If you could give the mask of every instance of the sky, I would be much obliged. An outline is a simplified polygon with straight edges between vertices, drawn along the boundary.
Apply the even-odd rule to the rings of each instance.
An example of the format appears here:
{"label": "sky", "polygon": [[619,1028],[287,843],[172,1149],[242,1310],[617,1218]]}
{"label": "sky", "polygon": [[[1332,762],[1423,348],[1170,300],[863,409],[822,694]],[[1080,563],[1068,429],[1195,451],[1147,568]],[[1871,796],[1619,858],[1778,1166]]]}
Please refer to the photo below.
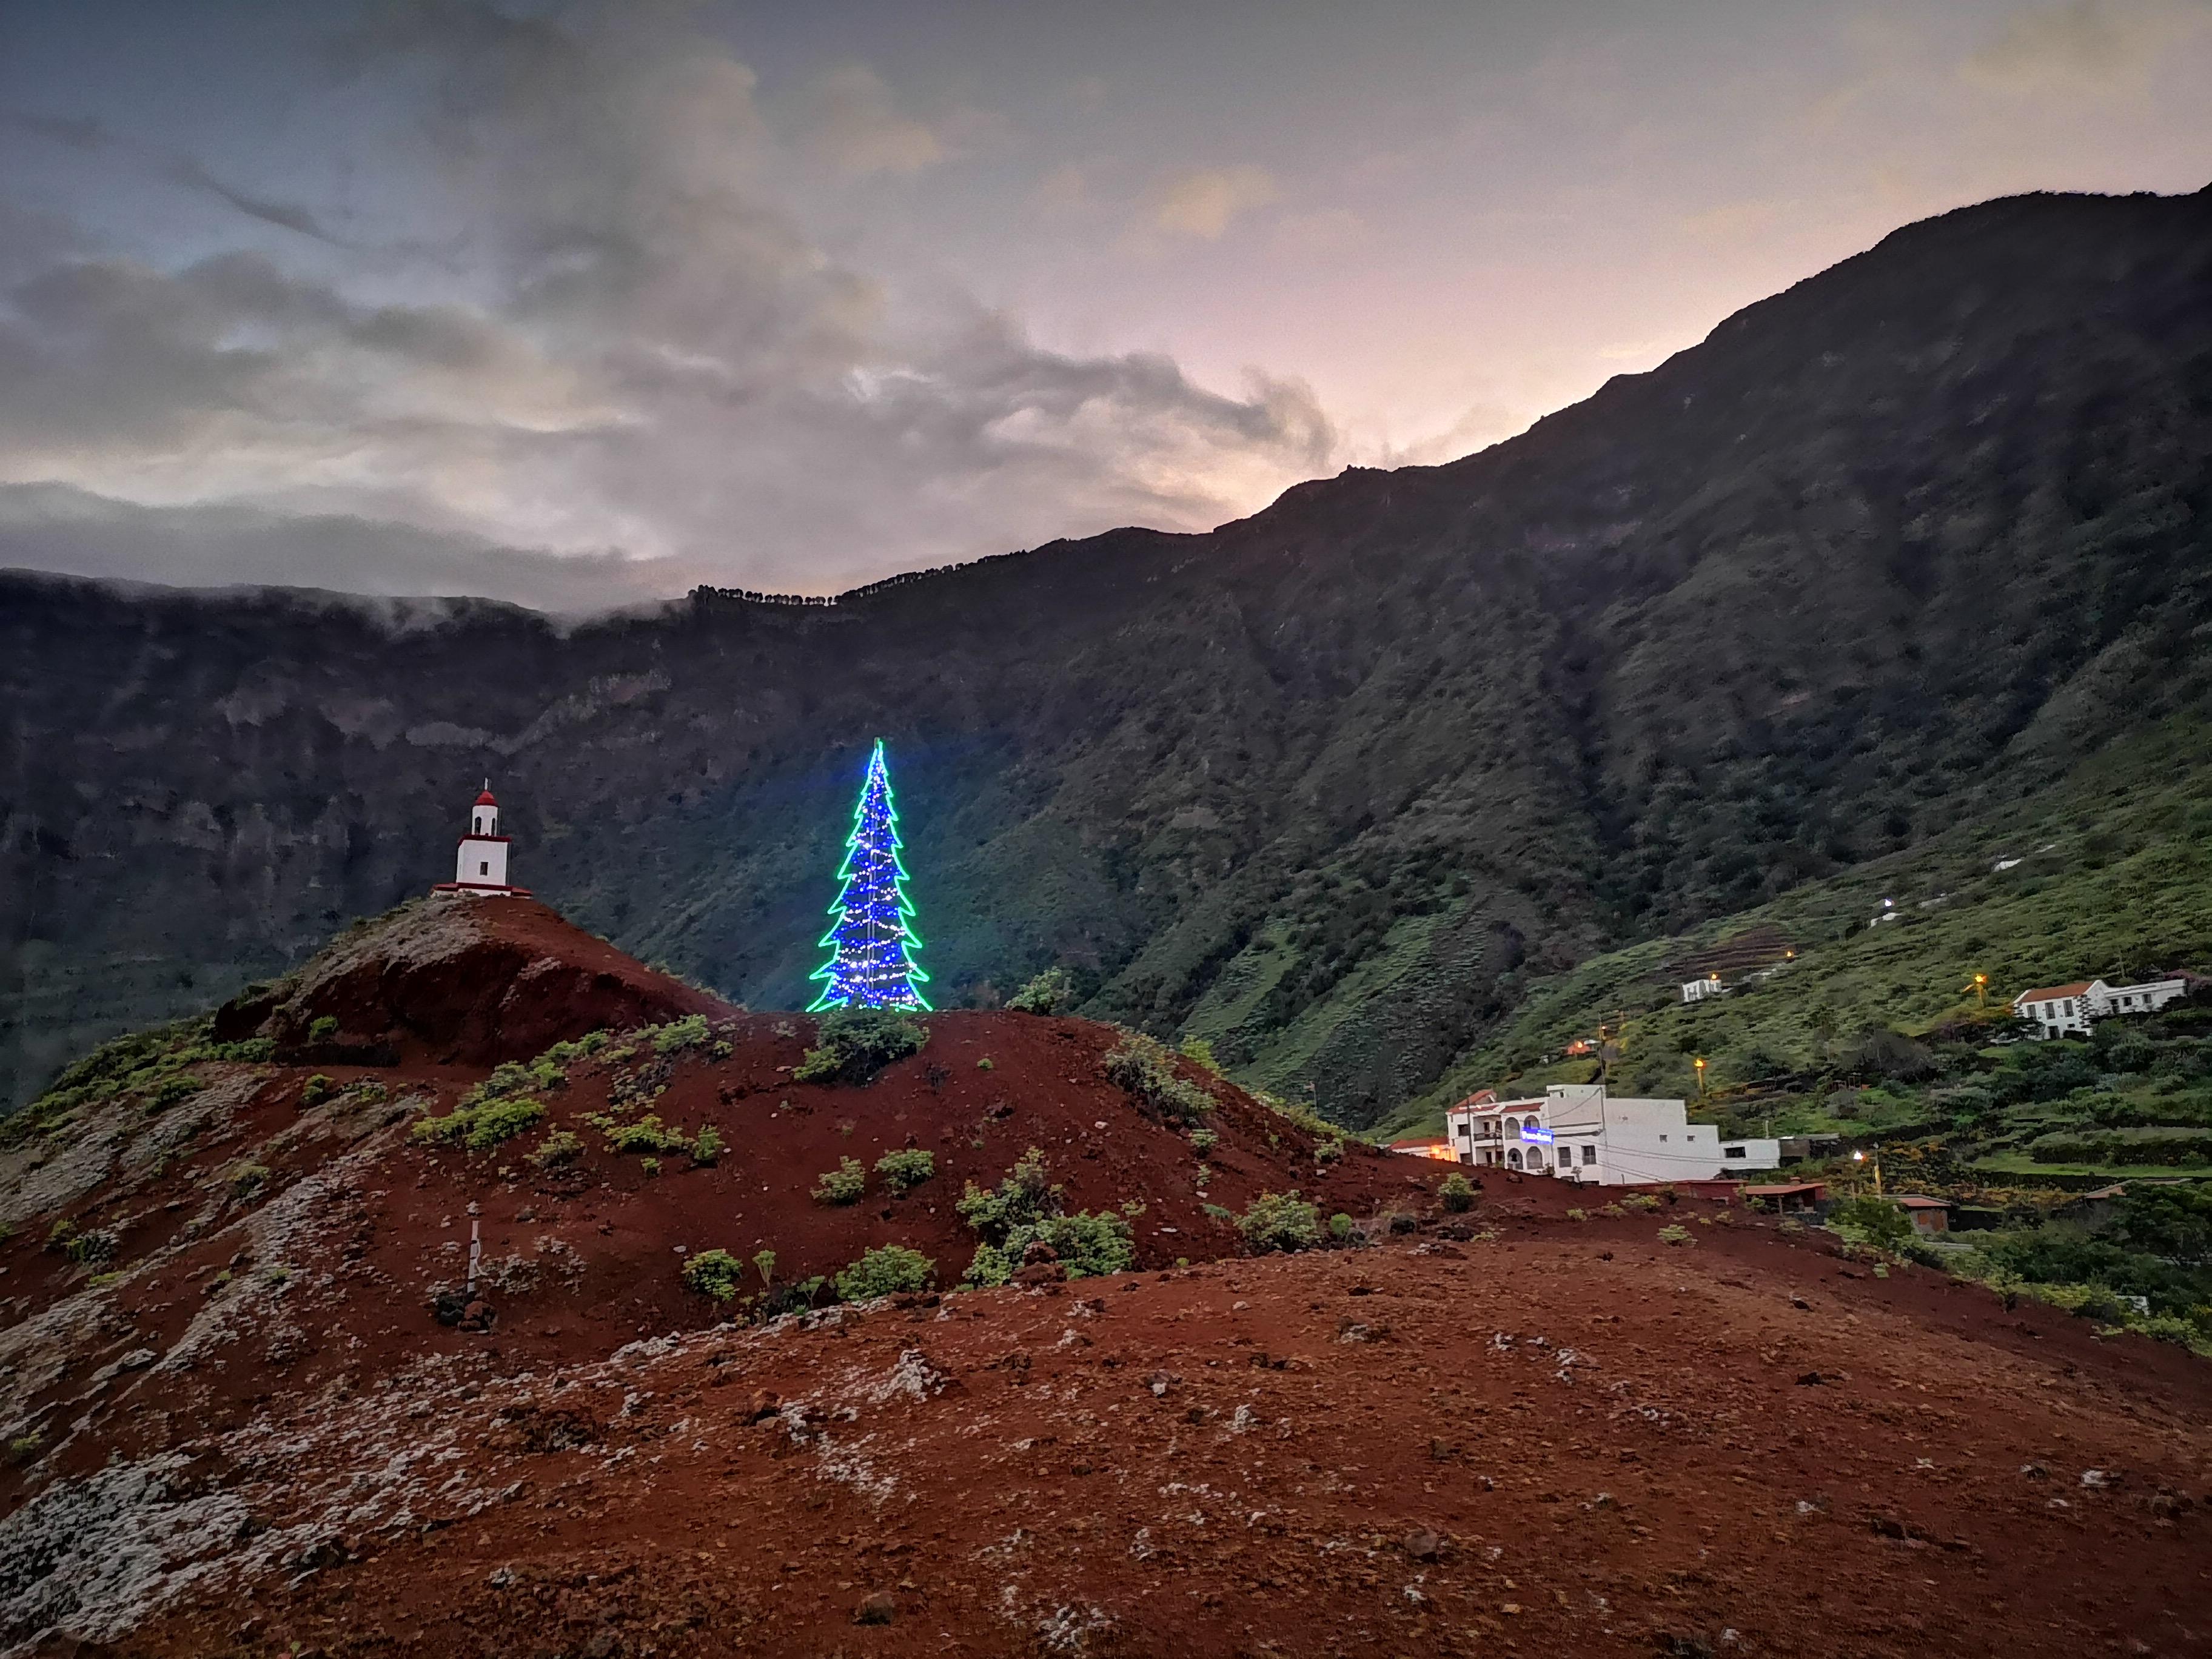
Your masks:
{"label": "sky", "polygon": [[2022,190],[2194,191],[2212,180],[2212,0],[1948,0],[1942,6],[1795,0],[0,0],[0,564],[192,586],[263,581],[376,593],[476,593],[570,612],[652,599],[700,583],[814,593],[1127,524],[1198,530],[1253,512],[1300,479],[1468,454],[1696,342],[1729,313],[1936,212]]}

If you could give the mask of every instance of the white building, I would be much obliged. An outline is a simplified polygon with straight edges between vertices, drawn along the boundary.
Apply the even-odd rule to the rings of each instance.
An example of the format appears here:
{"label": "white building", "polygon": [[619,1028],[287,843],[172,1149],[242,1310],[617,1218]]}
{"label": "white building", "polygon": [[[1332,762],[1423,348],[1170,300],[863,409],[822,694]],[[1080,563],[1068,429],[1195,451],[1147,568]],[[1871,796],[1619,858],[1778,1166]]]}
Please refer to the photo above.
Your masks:
{"label": "white building", "polygon": [[1780,1142],[1769,1139],[1722,1143],[1715,1126],[1689,1124],[1684,1100],[1613,1097],[1602,1085],[1552,1085],[1543,1096],[1505,1101],[1479,1094],[1447,1111],[1447,1140],[1460,1163],[1554,1176],[1587,1184],[1619,1185],[1717,1179],[1735,1172],[1780,1167]]}
{"label": "white building", "polygon": [[1709,975],[1698,980],[1681,983],[1680,987],[1683,1003],[1687,1004],[1702,1000],[1708,997],[1725,994],[1723,985],[1717,975]]}
{"label": "white building", "polygon": [[2188,981],[2178,975],[2136,984],[2114,987],[2101,979],[2025,991],[2014,998],[2012,1005],[2016,1016],[2037,1022],[2039,1036],[2047,1039],[2071,1035],[2086,1036],[2093,1020],[2115,1016],[2153,1012],[2188,994]]}
{"label": "white building", "polygon": [[438,890],[458,890],[477,896],[527,896],[529,891],[507,883],[507,866],[510,838],[499,832],[499,808],[487,781],[471,809],[470,830],[459,842],[455,878],[452,883],[439,884]]}

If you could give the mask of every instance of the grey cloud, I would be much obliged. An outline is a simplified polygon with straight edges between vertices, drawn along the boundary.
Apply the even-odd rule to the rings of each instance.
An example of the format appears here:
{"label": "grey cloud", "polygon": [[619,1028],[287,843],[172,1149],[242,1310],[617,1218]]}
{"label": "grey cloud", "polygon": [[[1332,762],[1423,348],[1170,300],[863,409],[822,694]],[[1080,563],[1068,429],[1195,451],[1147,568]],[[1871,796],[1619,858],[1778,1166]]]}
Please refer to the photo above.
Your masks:
{"label": "grey cloud", "polygon": [[[776,194],[779,149],[757,105],[753,74],[672,4],[588,4],[525,18],[460,0],[403,0],[333,48],[345,71],[428,88],[422,120],[479,303],[367,304],[263,254],[231,254],[173,271],[68,252],[21,276],[0,298],[0,483],[59,482],[94,495],[167,504],[179,568],[275,572],[289,544],[304,565],[392,592],[469,580],[509,596],[657,586],[668,574],[818,592],[886,574],[1138,520],[1188,529],[1230,517],[1329,465],[1337,439],[1308,389],[1258,375],[1235,397],[1198,387],[1165,356],[1062,355],[1040,348],[1018,323],[957,299],[901,297],[817,247]],[[268,513],[228,554],[183,507],[212,501]],[[592,553],[616,547],[651,562],[550,566],[515,546]],[[17,548],[87,560],[88,543],[48,526]],[[155,559],[155,520],[100,544]],[[125,574],[111,550],[98,574]]]}
{"label": "grey cloud", "polygon": [[148,508],[59,486],[0,486],[0,568],[40,569],[105,580],[143,580],[181,586],[274,586],[318,588],[386,597],[482,595],[568,615],[588,613],[653,602],[684,591],[703,577],[672,562],[629,560],[610,554],[559,556],[398,524],[341,515],[292,518],[235,505]]}

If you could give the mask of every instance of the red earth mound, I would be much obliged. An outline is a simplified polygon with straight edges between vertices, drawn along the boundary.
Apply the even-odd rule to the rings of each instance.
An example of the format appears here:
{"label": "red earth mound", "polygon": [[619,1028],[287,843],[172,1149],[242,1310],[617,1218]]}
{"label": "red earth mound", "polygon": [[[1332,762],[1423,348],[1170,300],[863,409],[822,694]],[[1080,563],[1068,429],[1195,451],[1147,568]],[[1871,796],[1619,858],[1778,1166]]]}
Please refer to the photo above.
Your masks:
{"label": "red earth mound", "polygon": [[[2183,1650],[2212,1625],[2203,1505],[2212,1498],[2211,1391],[2199,1361],[1913,1268],[1880,1280],[1819,1244],[1695,1201],[1655,1217],[1569,1215],[1594,1200],[1535,1182],[1493,1184],[1472,1218],[1441,1212],[1437,1166],[1345,1149],[1184,1062],[1179,1075],[1212,1097],[1203,1140],[1126,1093],[1104,1070],[1119,1033],[1084,1021],[988,1012],[932,1016],[927,1045],[865,1084],[793,1084],[815,1023],[708,1005],[531,905],[411,910],[348,938],[290,983],[256,1024],[287,1038],[336,1013],[340,1053],[382,1044],[394,1065],[255,1063],[192,1049],[185,1093],[140,1069],[0,1151],[0,1653],[635,1656],[961,1653],[1210,1656],[1611,1651],[1733,1654]],[[908,1244],[957,1284],[977,1244],[954,1204],[966,1182],[991,1186],[1033,1146],[1070,1210],[1115,1213],[1129,1227],[1134,1271],[746,1322],[757,1307],[687,1290],[682,1266],[702,1249],[773,1253],[776,1284],[836,1273],[873,1244]],[[1228,1216],[1292,1187],[1358,1224],[1338,1249],[1252,1261]],[[423,1142],[416,1127],[465,1112],[492,1054],[525,1054],[495,1084],[527,1126],[482,1148]],[[569,1049],[613,1006],[649,1012],[655,1027]],[[877,1164],[898,1150],[930,1152],[929,1177],[894,1193]],[[821,1202],[816,1183],[849,1158],[865,1178],[857,1202]],[[476,939],[422,948],[422,913]],[[495,964],[482,994],[441,963]],[[472,1228],[483,1251],[473,1305],[463,1293]]]}
{"label": "red earth mound", "polygon": [[[247,993],[217,1012],[215,1036],[225,1042],[265,1036],[275,1040],[281,1054],[343,1060],[349,1047],[376,1051],[376,1058],[472,1066],[530,1059],[561,1039],[595,1030],[622,1030],[694,1014],[722,1015],[734,1012],[722,1000],[639,963],[532,899],[440,894],[416,901],[375,923],[359,925],[293,978]],[[316,1021],[336,1020],[334,1036],[315,1038]]]}

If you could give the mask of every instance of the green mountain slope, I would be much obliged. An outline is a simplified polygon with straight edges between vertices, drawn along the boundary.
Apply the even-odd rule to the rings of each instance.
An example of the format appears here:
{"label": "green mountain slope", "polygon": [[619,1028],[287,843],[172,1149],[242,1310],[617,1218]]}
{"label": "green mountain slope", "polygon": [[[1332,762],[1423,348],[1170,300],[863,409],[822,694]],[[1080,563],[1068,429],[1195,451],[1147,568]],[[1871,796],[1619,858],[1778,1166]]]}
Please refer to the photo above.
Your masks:
{"label": "green mountain slope", "polygon": [[[1568,972],[1528,982],[1517,1007],[1426,1095],[1392,1120],[1395,1132],[1436,1130],[1449,1102],[1480,1087],[1528,1088],[1594,1076],[1599,1061],[1565,1053],[1575,1040],[1609,1039],[1615,1085],[1638,1093],[1697,1097],[1693,1057],[1707,1058],[1711,1112],[1747,1125],[1772,1121],[1784,1131],[1929,1125],[2001,1156],[2068,1126],[2203,1138],[2203,1164],[2212,1166],[2212,1049],[2170,1071],[2171,1088],[2117,1069],[2102,1050],[2125,1036],[2131,1021],[2101,1028],[2077,1112],[2037,1099],[2000,1111],[1977,1093],[1972,1076],[1990,1068],[1974,1056],[2021,990],[2085,978],[2140,978],[2158,970],[2212,973],[2212,727],[2183,720],[2118,743],[2048,789],[1935,835],[1921,845],[1681,933],[1594,957]],[[1864,1041],[1870,1030],[1936,1037],[1932,1061],[1893,1065]],[[1730,988],[1724,998],[1684,1005],[1679,985],[1715,969]],[[1833,1098],[1871,1080],[1875,1093],[1845,1103]],[[2036,1066],[2083,1045],[2049,1044]],[[1972,981],[1987,975],[1987,1010]]]}
{"label": "green mountain slope", "polygon": [[1728,320],[1700,345],[1462,462],[1317,482],[1206,536],[1119,531],[801,607],[704,592],[664,612],[568,626],[489,604],[376,605],[310,594],[119,592],[34,576],[0,577],[0,1085],[19,1100],[96,1038],[185,1009],[298,958],[349,915],[377,913],[447,872],[461,810],[489,773],[516,838],[517,876],[588,927],[758,1007],[803,1003],[860,765],[874,737],[889,740],[933,986],[942,1001],[988,1003],[1050,961],[1076,969],[1090,1013],[1209,1036],[1229,1064],[1361,1127],[1392,1119],[1480,1048],[1529,982],[1911,848],[2156,721],[2212,706],[2212,194],[2180,198],[2021,197],[1934,219]]}

